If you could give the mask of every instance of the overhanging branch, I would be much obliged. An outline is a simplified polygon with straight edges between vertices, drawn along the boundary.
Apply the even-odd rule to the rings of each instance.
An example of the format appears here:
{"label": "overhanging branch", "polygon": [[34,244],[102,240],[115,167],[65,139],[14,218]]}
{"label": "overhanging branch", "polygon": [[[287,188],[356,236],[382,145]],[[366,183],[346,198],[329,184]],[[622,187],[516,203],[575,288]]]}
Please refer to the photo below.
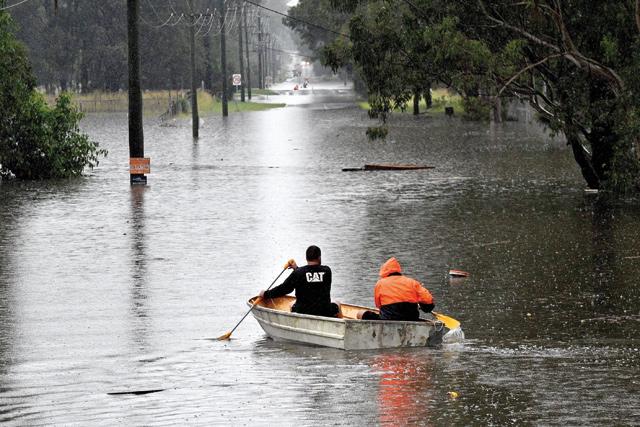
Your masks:
{"label": "overhanging branch", "polygon": [[[599,76],[612,84],[612,90],[617,96],[624,88],[624,82],[614,70],[605,66],[592,58],[588,58],[578,51],[573,42],[566,28],[561,14],[559,10],[553,10],[547,6],[544,9],[551,12],[552,18],[555,23],[557,28],[561,35],[564,44],[563,48],[557,46],[542,39],[519,27],[510,24],[504,20],[497,18],[490,14],[482,0],[478,0],[479,6],[487,19],[522,36],[532,42],[552,50],[573,63],[579,68],[586,69],[594,74]],[[559,3],[555,2],[558,8]]]}
{"label": "overhanging branch", "polygon": [[525,72],[542,64],[550,59],[557,57],[561,57],[563,55],[558,53],[554,54],[548,56],[537,62],[529,65],[512,76],[501,88],[498,92],[497,96],[499,97],[506,88],[516,79]]}

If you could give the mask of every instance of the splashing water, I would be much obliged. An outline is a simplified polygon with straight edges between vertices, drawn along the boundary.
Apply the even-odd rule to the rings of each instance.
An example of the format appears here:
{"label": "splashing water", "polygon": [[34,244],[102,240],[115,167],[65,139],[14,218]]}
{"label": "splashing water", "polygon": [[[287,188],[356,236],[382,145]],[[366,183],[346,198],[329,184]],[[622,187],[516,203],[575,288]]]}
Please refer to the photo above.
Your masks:
{"label": "splashing water", "polygon": [[464,341],[465,337],[463,330],[459,327],[456,328],[448,331],[443,337],[443,342],[446,343],[459,343]]}

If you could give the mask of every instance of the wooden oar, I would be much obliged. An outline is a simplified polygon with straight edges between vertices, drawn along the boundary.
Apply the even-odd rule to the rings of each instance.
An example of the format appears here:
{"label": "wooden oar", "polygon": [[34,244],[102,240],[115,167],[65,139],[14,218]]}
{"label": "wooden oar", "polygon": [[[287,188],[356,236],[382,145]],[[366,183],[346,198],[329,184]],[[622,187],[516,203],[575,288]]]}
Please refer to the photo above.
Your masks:
{"label": "wooden oar", "polygon": [[[228,340],[231,335],[240,324],[247,316],[251,311],[262,299],[260,296],[254,302],[250,308],[240,320],[234,327],[231,331],[217,338],[217,340]],[[267,289],[268,291],[279,278],[289,267],[289,263],[287,263],[284,268],[280,273],[269,286]]]}
{"label": "wooden oar", "polygon": [[442,321],[449,330],[453,330],[459,327],[461,323],[457,320],[451,317],[435,312],[432,311],[432,313],[438,320]]}

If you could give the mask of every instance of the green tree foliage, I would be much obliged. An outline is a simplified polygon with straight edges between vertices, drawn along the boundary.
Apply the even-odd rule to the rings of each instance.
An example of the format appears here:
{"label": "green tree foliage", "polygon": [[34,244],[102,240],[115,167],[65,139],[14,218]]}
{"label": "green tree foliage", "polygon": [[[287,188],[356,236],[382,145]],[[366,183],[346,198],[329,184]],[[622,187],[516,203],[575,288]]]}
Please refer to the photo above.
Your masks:
{"label": "green tree foliage", "polygon": [[[310,49],[314,60],[318,59],[325,64],[331,64],[334,72],[337,72],[339,68],[344,68],[345,72],[352,73],[354,68],[349,55],[351,46],[348,38],[342,35],[349,31],[348,24],[350,17],[350,9],[340,9],[329,0],[302,0],[295,6],[289,8],[288,15],[292,18],[283,18],[283,24],[295,31],[303,45]],[[358,75],[353,75],[357,90],[362,89],[362,82]]]}
{"label": "green tree foliage", "polygon": [[591,187],[623,192],[639,187],[640,93],[640,18],[638,2],[630,0],[611,2],[540,0],[513,1],[413,0],[333,0],[333,6],[350,12],[350,49],[345,49],[343,44],[328,47],[324,58],[334,67],[352,58],[361,69],[373,102],[371,115],[384,117],[392,108],[405,103],[414,86],[432,81],[452,87],[464,96],[467,104],[477,109],[479,101],[495,106],[505,98],[516,98],[528,103],[539,113],[539,118],[555,132],[565,135],[587,184]]}
{"label": "green tree foliage", "polygon": [[347,30],[346,25],[350,17],[349,14],[338,11],[332,7],[330,0],[321,0],[317,1],[302,1],[288,10],[288,15],[296,19],[283,18],[284,24],[298,33],[302,41],[306,46],[315,51],[334,41],[338,35],[342,30]]}
{"label": "green tree foliage", "polygon": [[14,39],[12,21],[8,14],[0,11],[0,112],[0,177],[14,176],[20,179],[62,178],[80,175],[85,166],[93,167],[98,164],[98,157],[106,154],[105,150],[99,149],[96,143],[89,141],[88,136],[79,132],[78,125],[81,116],[71,105],[69,97],[64,95],[58,99],[55,107],[49,107],[41,95],[35,89],[35,82],[24,47]]}

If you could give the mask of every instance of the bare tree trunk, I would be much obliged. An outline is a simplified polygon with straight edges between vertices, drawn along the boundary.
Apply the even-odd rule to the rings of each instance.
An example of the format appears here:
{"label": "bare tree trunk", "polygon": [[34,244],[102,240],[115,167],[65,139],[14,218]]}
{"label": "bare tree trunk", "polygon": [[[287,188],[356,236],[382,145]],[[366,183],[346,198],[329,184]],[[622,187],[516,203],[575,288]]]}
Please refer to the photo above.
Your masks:
{"label": "bare tree trunk", "polygon": [[574,156],[574,158],[579,166],[582,174],[589,188],[594,189],[599,189],[601,184],[600,180],[593,166],[590,154],[586,150],[582,144],[578,135],[575,131],[569,130],[565,132],[568,144],[571,146]]}
{"label": "bare tree trunk", "polygon": [[500,97],[496,96],[493,100],[493,104],[492,109],[493,115],[492,120],[496,123],[502,123],[502,101]]}

